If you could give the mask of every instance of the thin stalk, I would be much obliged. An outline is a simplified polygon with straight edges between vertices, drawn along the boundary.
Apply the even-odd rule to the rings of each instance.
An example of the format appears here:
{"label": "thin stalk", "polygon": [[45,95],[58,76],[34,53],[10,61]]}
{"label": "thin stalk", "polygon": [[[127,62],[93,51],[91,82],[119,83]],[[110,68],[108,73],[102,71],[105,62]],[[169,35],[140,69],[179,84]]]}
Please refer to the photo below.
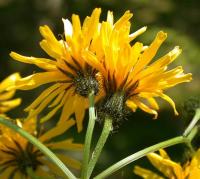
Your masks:
{"label": "thin stalk", "polygon": [[187,136],[197,123],[199,121],[200,117],[200,108],[197,108],[194,116],[188,127],[186,129],[183,135],[183,136]]}
{"label": "thin stalk", "polygon": [[105,118],[104,125],[102,131],[102,132],[95,148],[90,161],[88,166],[87,177],[87,178],[91,178],[90,177],[95,166],[97,162],[103,148],[106,142],[109,135],[113,128],[112,124],[112,120],[108,118]]}
{"label": "thin stalk", "polygon": [[188,141],[188,139],[182,136],[180,136],[162,142],[144,149],[133,154],[125,158],[111,166],[105,170],[95,177],[93,178],[96,179],[103,179],[109,176],[120,169],[134,161],[139,159],[143,157],[149,153],[154,152],[160,149],[160,148],[164,148],[181,143],[189,142]]}
{"label": "thin stalk", "polygon": [[191,143],[193,139],[196,135],[198,131],[199,127],[198,126],[194,126],[193,128],[187,136],[186,136],[189,142]]}
{"label": "thin stalk", "polygon": [[62,162],[55,154],[44,145],[38,140],[30,134],[21,128],[17,126],[8,120],[1,117],[0,118],[0,123],[10,128],[18,133],[25,138],[36,147],[45,155],[58,167],[61,169],[66,176],[67,177],[70,179],[76,179],[76,178],[73,174]]}
{"label": "thin stalk", "polygon": [[96,179],[102,179],[107,177],[118,170],[134,161],[139,159],[143,157],[149,153],[154,152],[160,149],[160,148],[164,148],[175,145],[180,143],[184,143],[190,148],[193,153],[194,151],[191,143],[198,131],[198,126],[196,126],[197,123],[200,118],[200,109],[197,109],[195,115],[192,120],[188,127],[186,129],[183,135],[183,136],[176,137],[159,143],[144,149],[133,154],[129,156],[114,164],[105,170],[95,177],[93,178]]}
{"label": "thin stalk", "polygon": [[87,175],[87,171],[89,160],[90,154],[91,142],[94,128],[95,124],[96,117],[95,113],[94,102],[94,91],[93,91],[89,94],[88,99],[89,97],[89,120],[86,133],[84,145],[83,156],[83,163],[82,167],[83,165],[81,176],[82,179],[86,179]]}

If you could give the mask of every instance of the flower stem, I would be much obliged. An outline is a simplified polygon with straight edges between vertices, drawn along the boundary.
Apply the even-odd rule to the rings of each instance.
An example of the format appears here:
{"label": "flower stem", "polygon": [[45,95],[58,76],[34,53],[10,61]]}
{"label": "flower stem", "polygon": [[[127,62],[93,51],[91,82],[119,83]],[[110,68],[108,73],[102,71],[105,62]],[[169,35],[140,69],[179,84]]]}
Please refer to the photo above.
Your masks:
{"label": "flower stem", "polygon": [[5,118],[0,117],[0,123],[10,128],[18,133],[25,138],[36,147],[50,159],[55,165],[61,169],[66,176],[67,177],[70,179],[76,179],[76,178],[73,174],[62,162],[58,157],[43,144],[38,140],[30,134],[21,128],[17,126],[8,120],[4,119]]}
{"label": "flower stem", "polygon": [[85,139],[83,154],[83,163],[82,167],[83,165],[81,176],[82,179],[86,179],[87,175],[87,171],[89,160],[90,154],[91,142],[94,128],[95,124],[96,117],[95,113],[94,102],[94,91],[93,91],[89,94],[88,98],[89,96],[89,120],[87,129]]}
{"label": "flower stem", "polygon": [[183,135],[183,136],[187,136],[197,123],[199,121],[200,117],[200,108],[198,108],[197,107],[196,112],[191,122],[187,128],[186,129]]}
{"label": "flower stem", "polygon": [[196,126],[196,125],[200,118],[200,108],[196,109],[196,112],[191,122],[187,128],[186,129],[182,136],[180,136],[164,141],[149,147],[135,153],[129,156],[114,164],[105,170],[95,177],[93,178],[96,179],[102,179],[107,177],[118,170],[134,161],[139,159],[143,157],[149,153],[154,152],[160,149],[160,148],[164,148],[175,145],[181,143],[185,143],[191,150],[193,153],[193,148],[191,143],[198,131],[198,126]]}
{"label": "flower stem", "polygon": [[107,177],[118,170],[134,161],[139,159],[143,157],[149,153],[159,150],[160,148],[164,148],[181,143],[187,142],[188,140],[188,139],[182,136],[180,136],[162,142],[144,149],[133,154],[125,158],[111,166],[105,170],[95,177],[93,178],[96,179],[102,179]]}
{"label": "flower stem", "polygon": [[90,161],[88,166],[87,177],[87,178],[91,178],[90,177],[95,166],[97,162],[102,150],[109,135],[113,128],[112,125],[112,120],[109,118],[105,118],[103,129],[100,137],[95,148]]}

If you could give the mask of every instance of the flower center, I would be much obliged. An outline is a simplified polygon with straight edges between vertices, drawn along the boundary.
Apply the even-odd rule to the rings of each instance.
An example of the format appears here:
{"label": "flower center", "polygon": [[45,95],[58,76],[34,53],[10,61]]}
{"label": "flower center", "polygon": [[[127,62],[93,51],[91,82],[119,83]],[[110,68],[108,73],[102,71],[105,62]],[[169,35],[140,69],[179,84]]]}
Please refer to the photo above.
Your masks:
{"label": "flower center", "polygon": [[7,147],[8,148],[0,150],[5,154],[10,156],[9,159],[2,163],[1,164],[0,166],[5,167],[13,166],[17,168],[16,169],[15,172],[20,171],[22,174],[27,175],[27,169],[31,167],[34,172],[40,164],[41,166],[41,162],[38,159],[38,158],[41,154],[38,150],[34,150],[32,144],[28,143],[25,149],[23,149],[21,145],[16,141],[13,140],[16,146],[15,148],[7,146]]}
{"label": "flower center", "polygon": [[97,79],[96,78],[97,71],[87,64],[83,67],[79,64],[80,63],[73,58],[72,59],[74,63],[75,64],[73,64],[68,63],[70,62],[64,61],[66,65],[70,68],[72,72],[67,71],[62,69],[63,68],[58,67],[58,69],[70,79],[70,80],[66,82],[71,83],[70,88],[73,87],[75,87],[75,92],[80,95],[84,97],[88,97],[89,93],[93,90],[95,95],[99,92],[99,84]]}
{"label": "flower center", "polygon": [[102,122],[107,117],[112,119],[113,121],[113,125],[114,127],[120,123],[122,121],[128,118],[127,117],[127,116],[130,112],[129,108],[127,107],[125,103],[126,101],[126,96],[124,92],[120,91],[118,91],[113,94],[109,94],[102,100],[98,102],[97,107],[97,116],[99,121]]}
{"label": "flower center", "polygon": [[88,75],[84,75],[86,76],[77,76],[73,81],[75,85],[75,92],[84,97],[88,97],[88,95],[93,89],[95,96],[98,93],[99,89],[99,85],[95,77]]}

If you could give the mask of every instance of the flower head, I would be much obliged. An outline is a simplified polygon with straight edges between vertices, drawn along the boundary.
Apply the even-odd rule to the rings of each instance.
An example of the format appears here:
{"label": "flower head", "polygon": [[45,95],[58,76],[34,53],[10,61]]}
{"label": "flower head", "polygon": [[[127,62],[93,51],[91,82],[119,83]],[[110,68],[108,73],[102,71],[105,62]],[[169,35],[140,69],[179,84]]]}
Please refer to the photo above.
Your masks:
{"label": "flower head", "polygon": [[163,179],[166,177],[172,179],[174,178],[179,179],[195,179],[199,178],[200,174],[200,149],[198,150],[194,156],[193,156],[191,161],[186,163],[184,166],[181,166],[180,164],[173,161],[170,158],[165,151],[161,149],[159,152],[160,152],[160,155],[155,153],[151,153],[147,156],[153,166],[157,168],[165,177],[163,177],[149,170],[136,166],[134,169],[134,173],[142,177],[143,178],[156,178]]}
{"label": "flower head", "polygon": [[16,81],[20,79],[20,75],[17,73],[15,73],[9,76],[0,83],[0,114],[3,114],[16,107],[21,103],[21,98],[11,99],[14,95],[16,90],[12,89],[13,90],[9,90],[10,87],[13,86]]}
{"label": "flower head", "polygon": [[108,12],[107,21],[102,23],[99,32],[98,38],[93,42],[92,47],[97,50],[94,52],[88,51],[84,53],[85,60],[92,66],[93,66],[103,75],[103,85],[105,92],[105,96],[101,101],[97,110],[100,117],[106,115],[110,116],[113,120],[118,121],[124,119],[127,110],[127,106],[134,111],[139,107],[141,109],[146,112],[154,115],[154,118],[157,118],[159,106],[155,99],[156,97],[160,97],[170,103],[174,110],[175,114],[179,114],[176,110],[175,105],[172,99],[164,93],[165,90],[183,82],[189,82],[191,79],[191,74],[184,74],[181,65],[171,70],[167,70],[169,64],[173,62],[178,57],[181,52],[180,48],[176,47],[164,56],[153,62],[152,61],[161,45],[167,37],[167,34],[162,31],[158,32],[158,33],[153,41],[149,46],[144,46],[141,42],[136,42],[131,45],[131,41],[146,30],[145,26],[134,33],[130,34],[130,24],[129,20],[132,15],[128,10],[116,23],[113,23],[113,16],[111,12]]}
{"label": "flower head", "polygon": [[[27,171],[30,167],[36,175],[41,176],[49,177],[55,175],[53,174],[63,175],[61,171],[50,161],[36,148],[24,138],[20,135],[9,128],[4,126],[0,125],[0,159],[1,175],[0,173],[1,178],[11,178],[11,176],[15,178],[23,178],[28,175]],[[16,125],[17,125],[36,137],[49,148],[55,152],[55,153],[66,165],[75,169],[80,169],[80,162],[66,155],[66,151],[75,151],[82,150],[82,145],[80,144],[73,143],[72,139],[66,139],[62,141],[58,141],[52,140],[56,137],[66,132],[69,128],[75,124],[75,121],[71,119],[66,122],[65,125],[58,125],[46,132],[39,131],[37,130],[36,119],[30,119],[24,121],[16,120]]]}
{"label": "flower head", "polygon": [[44,72],[36,73],[30,76],[23,78],[16,82],[16,89],[29,90],[45,84],[49,83],[53,84],[43,92],[30,106],[25,109],[29,112],[29,119],[39,114],[47,105],[51,110],[41,121],[45,121],[52,117],[58,110],[62,108],[62,114],[61,112],[60,122],[66,121],[72,113],[75,113],[77,123],[78,131],[82,131],[82,121],[84,117],[85,110],[88,106],[88,102],[87,97],[92,90],[96,96],[99,91],[99,83],[97,71],[83,60],[82,51],[86,49],[90,50],[90,45],[92,40],[97,35],[99,23],[99,17],[102,10],[95,8],[90,17],[86,17],[82,26],[78,15],[72,15],[72,23],[67,19],[63,19],[64,27],[64,39],[58,40],[56,38],[48,26],[40,26],[40,32],[44,38],[40,43],[41,48],[53,59],[29,57],[20,55],[14,52],[10,54],[13,59],[26,63],[33,64],[46,71]]}

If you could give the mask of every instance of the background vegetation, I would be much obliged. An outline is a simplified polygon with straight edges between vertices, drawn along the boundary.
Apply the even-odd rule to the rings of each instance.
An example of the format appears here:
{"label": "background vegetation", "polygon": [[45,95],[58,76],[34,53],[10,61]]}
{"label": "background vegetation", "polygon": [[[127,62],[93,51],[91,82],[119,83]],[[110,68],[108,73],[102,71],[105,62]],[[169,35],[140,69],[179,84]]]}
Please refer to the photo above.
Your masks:
{"label": "background vegetation", "polygon": [[[94,7],[102,7],[102,19],[105,18],[107,10],[112,10],[117,20],[127,9],[134,13],[132,21],[132,30],[134,31],[143,26],[148,26],[148,31],[139,38],[144,44],[149,44],[154,37],[157,31],[162,30],[168,32],[168,38],[162,47],[158,57],[167,52],[177,45],[181,46],[183,53],[174,63],[174,65],[183,65],[185,72],[193,72],[193,82],[186,84],[182,84],[168,91],[168,94],[176,101],[180,114],[178,117],[174,117],[173,111],[169,105],[161,100],[161,108],[158,120],[152,120],[152,116],[145,114],[139,110],[131,116],[129,120],[124,122],[116,132],[110,136],[100,160],[96,169],[96,173],[122,158],[143,148],[179,134],[184,130],[186,119],[181,109],[182,103],[191,96],[199,99],[200,95],[199,85],[200,83],[200,62],[199,58],[200,54],[200,25],[199,21],[200,17],[200,4],[198,0],[103,0],[34,0],[30,1],[26,0],[0,0],[0,66],[1,64],[0,77],[1,80],[11,73],[18,71],[24,76],[33,73],[39,69],[29,65],[17,62],[11,59],[8,54],[12,50],[25,55],[43,57],[47,55],[41,49],[38,44],[41,39],[38,29],[39,26],[46,24],[50,26],[56,34],[62,34],[63,30],[62,17],[71,19],[72,13],[80,14],[82,20],[86,15],[90,15]],[[36,90],[28,91],[27,92],[19,91],[16,96],[22,96],[23,100],[22,106],[11,112],[9,116],[18,117],[23,117],[27,115],[22,111],[42,89],[42,86]],[[142,159],[117,172],[112,178],[138,178],[132,174],[133,165],[138,164],[143,166],[150,167],[146,159]],[[182,161],[187,157],[183,146],[172,147],[167,150],[175,160]],[[76,141],[83,142],[85,130],[78,135],[74,127],[68,135],[75,136]],[[99,123],[95,129],[97,139],[100,130]],[[85,126],[88,120],[85,120]]]}

